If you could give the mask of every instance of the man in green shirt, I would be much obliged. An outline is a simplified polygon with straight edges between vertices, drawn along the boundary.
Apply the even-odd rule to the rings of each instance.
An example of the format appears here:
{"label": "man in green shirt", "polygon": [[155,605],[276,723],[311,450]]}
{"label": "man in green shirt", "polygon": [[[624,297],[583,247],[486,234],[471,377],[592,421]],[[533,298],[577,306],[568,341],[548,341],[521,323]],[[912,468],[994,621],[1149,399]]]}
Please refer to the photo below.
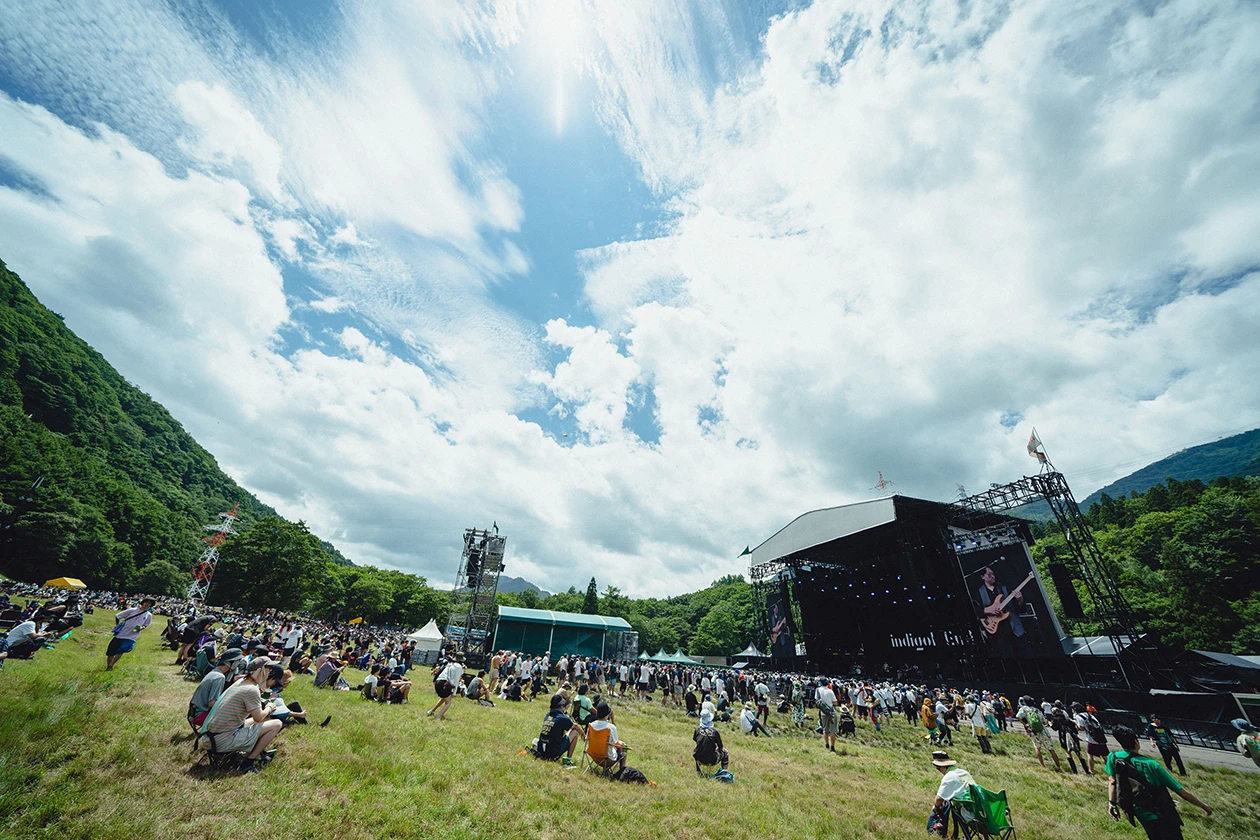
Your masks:
{"label": "man in green shirt", "polygon": [[1121,748],[1108,755],[1105,768],[1110,778],[1108,787],[1109,811],[1114,819],[1119,820],[1122,807],[1132,822],[1140,823],[1150,840],[1183,840],[1180,817],[1167,791],[1172,791],[1186,801],[1201,808],[1208,817],[1212,814],[1211,809],[1183,787],[1179,781],[1158,761],[1140,754],[1140,743],[1137,735],[1130,727],[1118,726],[1111,732]]}

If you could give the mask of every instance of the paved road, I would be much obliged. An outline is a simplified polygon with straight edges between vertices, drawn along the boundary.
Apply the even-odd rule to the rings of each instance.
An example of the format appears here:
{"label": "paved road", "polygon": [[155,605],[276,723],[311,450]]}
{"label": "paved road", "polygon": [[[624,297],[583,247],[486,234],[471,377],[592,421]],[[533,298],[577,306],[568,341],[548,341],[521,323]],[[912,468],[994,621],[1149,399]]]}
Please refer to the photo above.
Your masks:
{"label": "paved road", "polygon": [[[1223,767],[1246,772],[1260,773],[1260,767],[1256,766],[1254,762],[1236,752],[1210,749],[1194,746],[1182,745],[1180,749],[1183,761],[1188,764],[1192,762],[1215,767]],[[1158,752],[1153,750],[1150,754],[1158,759]],[[1143,742],[1144,752],[1148,745]]]}

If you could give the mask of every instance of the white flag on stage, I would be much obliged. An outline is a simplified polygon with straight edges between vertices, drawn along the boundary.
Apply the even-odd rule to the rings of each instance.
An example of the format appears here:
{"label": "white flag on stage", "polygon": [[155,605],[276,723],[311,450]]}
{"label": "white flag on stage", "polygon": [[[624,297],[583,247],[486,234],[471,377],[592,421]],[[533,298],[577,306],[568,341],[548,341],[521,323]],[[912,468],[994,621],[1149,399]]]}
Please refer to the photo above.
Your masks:
{"label": "white flag on stage", "polygon": [[1028,452],[1031,457],[1035,457],[1042,465],[1048,463],[1048,458],[1043,449],[1043,445],[1034,427],[1030,436],[1027,447]]}

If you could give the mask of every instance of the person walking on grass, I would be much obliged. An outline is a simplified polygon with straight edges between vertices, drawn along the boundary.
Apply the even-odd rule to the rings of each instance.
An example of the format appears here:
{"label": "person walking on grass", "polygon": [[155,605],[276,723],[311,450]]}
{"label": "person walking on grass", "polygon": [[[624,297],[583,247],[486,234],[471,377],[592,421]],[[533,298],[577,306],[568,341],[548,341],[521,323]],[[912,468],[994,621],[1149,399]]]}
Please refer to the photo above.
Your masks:
{"label": "person walking on grass", "polygon": [[1150,739],[1151,746],[1159,751],[1166,767],[1171,773],[1173,761],[1177,762],[1178,774],[1184,777],[1186,773],[1177,743],[1171,731],[1163,725],[1158,715],[1153,715],[1145,731],[1146,736]]}
{"label": "person walking on grass", "polygon": [[437,721],[443,720],[445,714],[453,704],[457,689],[462,679],[463,667],[457,660],[452,659],[439,674],[434,684],[435,691],[439,699],[431,709],[427,712],[427,716],[436,716]]}
{"label": "person walking on grass", "polygon": [[1048,731],[1044,717],[1030,696],[1023,696],[1020,701],[1021,705],[1015,716],[1017,720],[1021,721],[1034,746],[1036,756],[1043,767],[1045,767],[1043,750],[1048,751],[1054,763],[1057,772],[1062,772],[1062,768]]}
{"label": "person walking on grass", "polygon": [[1191,793],[1156,760],[1140,754],[1140,742],[1136,733],[1128,727],[1118,725],[1112,733],[1121,749],[1107,754],[1105,770],[1109,777],[1108,790],[1109,813],[1116,821],[1123,812],[1132,824],[1140,824],[1150,840],[1183,840],[1182,821],[1168,791],[1175,792],[1182,799],[1202,809],[1205,816],[1211,816],[1213,810]]}
{"label": "person walking on grass", "polygon": [[151,610],[156,603],[155,599],[144,597],[138,607],[123,610],[115,615],[116,625],[113,630],[113,636],[106,649],[106,670],[111,671],[123,655],[132,651],[140,634],[152,621]]}

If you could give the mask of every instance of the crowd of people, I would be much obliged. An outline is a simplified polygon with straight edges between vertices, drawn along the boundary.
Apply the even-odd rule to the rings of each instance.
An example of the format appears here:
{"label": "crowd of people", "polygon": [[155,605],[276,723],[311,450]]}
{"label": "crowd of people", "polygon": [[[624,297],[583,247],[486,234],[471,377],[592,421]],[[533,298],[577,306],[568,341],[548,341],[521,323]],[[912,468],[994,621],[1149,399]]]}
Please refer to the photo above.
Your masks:
{"label": "crowd of people", "polygon": [[[928,821],[930,831],[942,830],[954,799],[976,783],[944,749],[955,747],[955,735],[969,734],[982,754],[992,752],[992,739],[1021,735],[1044,768],[1048,757],[1056,772],[1107,774],[1109,806],[1115,816],[1126,815],[1152,838],[1180,838],[1180,821],[1168,791],[1211,813],[1172,773],[1187,775],[1175,737],[1156,715],[1139,731],[1119,725],[1109,733],[1119,748],[1114,750],[1093,706],[1021,696],[1014,703],[1000,692],[927,686],[856,678],[828,678],[638,660],[624,661],[500,650],[492,654],[483,670],[468,671],[458,656],[446,653],[431,671],[436,702],[426,714],[442,721],[459,699],[494,706],[496,701],[530,702],[545,694],[550,700],[538,735],[526,750],[539,758],[575,768],[578,746],[590,768],[623,781],[649,781],[626,762],[630,751],[617,728],[613,701],[657,702],[696,720],[692,734],[694,768],[703,776],[732,782],[731,753],[716,724],[725,723],[748,737],[773,737],[777,732],[814,730],[826,751],[866,726],[874,736],[901,717],[920,732],[942,777]],[[406,706],[413,686],[407,674],[418,664],[415,645],[398,631],[364,625],[337,624],[272,612],[256,615],[199,608],[183,600],[103,592],[61,593],[11,583],[0,597],[0,614],[11,618],[8,634],[0,638],[0,659],[28,658],[70,632],[94,609],[112,609],[115,623],[105,653],[105,670],[116,669],[158,615],[166,618],[161,641],[176,652],[172,664],[197,684],[188,703],[188,720],[201,747],[214,755],[232,755],[243,772],[258,772],[276,756],[275,740],[285,727],[307,724],[307,710],[283,696],[296,675],[312,676],[315,687],[361,692],[367,701]],[[1239,718],[1238,751],[1260,765],[1260,730]],[[1145,737],[1155,758],[1142,754],[1140,736]],[[10,601],[11,594],[28,596],[25,607]],[[362,673],[355,687],[348,675]]]}

